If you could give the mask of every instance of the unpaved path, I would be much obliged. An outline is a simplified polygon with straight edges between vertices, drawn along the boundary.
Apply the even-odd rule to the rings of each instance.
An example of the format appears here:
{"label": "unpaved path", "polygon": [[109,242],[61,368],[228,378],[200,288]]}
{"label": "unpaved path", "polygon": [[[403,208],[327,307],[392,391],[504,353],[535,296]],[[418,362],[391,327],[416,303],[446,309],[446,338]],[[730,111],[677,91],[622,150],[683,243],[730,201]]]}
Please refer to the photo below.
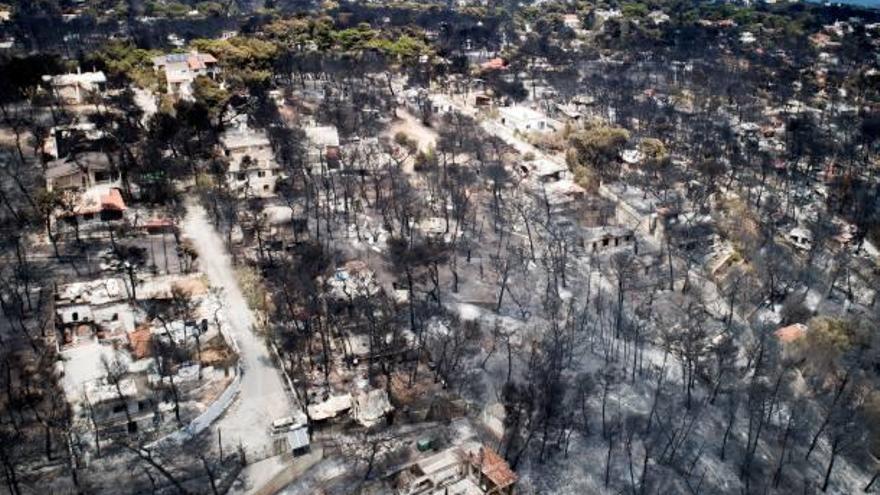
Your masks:
{"label": "unpaved path", "polygon": [[227,318],[228,332],[235,340],[240,350],[240,357],[243,370],[241,390],[237,398],[224,414],[211,428],[215,431],[220,430],[224,446],[234,447],[240,444],[251,454],[259,456],[271,449],[272,439],[270,431],[272,420],[291,415],[294,405],[284,386],[281,374],[272,361],[268,348],[262,338],[253,332],[255,319],[241,290],[224,243],[208,219],[202,206],[192,203],[187,206],[187,214],[182,226],[183,234],[190,239],[197,253],[200,269],[207,276],[211,286],[223,289],[221,299]]}

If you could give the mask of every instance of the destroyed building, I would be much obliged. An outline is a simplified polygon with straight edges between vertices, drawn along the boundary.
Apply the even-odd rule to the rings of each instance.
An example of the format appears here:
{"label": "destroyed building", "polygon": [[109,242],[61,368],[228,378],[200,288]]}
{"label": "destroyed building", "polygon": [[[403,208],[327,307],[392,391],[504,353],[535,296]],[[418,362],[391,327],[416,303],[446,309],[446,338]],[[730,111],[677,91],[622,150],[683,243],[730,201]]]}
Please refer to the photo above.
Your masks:
{"label": "destroyed building", "polygon": [[73,73],[58,75],[45,75],[41,78],[61,100],[69,104],[82,104],[88,95],[103,92],[107,81],[105,74],[101,71],[91,72],[83,72],[77,68],[77,73]]}
{"label": "destroyed building", "polygon": [[407,465],[394,476],[395,493],[399,495],[512,495],[515,491],[515,485],[518,478],[504,459],[491,449],[475,441],[468,441],[459,446],[452,447]]}
{"label": "destroyed building", "polygon": [[281,174],[281,169],[275,160],[270,141],[264,131],[255,130],[247,126],[245,122],[240,121],[236,126],[225,131],[221,138],[221,145],[223,154],[229,161],[228,176],[231,187],[241,195],[249,197],[270,197],[275,196],[276,183]]}

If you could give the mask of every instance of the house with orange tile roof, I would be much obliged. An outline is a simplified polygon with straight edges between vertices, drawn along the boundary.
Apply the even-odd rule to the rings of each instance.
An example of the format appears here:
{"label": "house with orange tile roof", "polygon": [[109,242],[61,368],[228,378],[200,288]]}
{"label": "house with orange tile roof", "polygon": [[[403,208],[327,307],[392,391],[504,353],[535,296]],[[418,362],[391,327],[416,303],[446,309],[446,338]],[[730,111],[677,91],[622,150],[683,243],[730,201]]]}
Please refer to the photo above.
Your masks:
{"label": "house with orange tile roof", "polygon": [[490,495],[511,495],[518,477],[503,458],[490,448],[480,445],[477,449],[465,450],[468,469],[468,477],[477,482],[483,493]]}
{"label": "house with orange tile roof", "polygon": [[72,201],[73,205],[72,209],[61,213],[59,217],[68,221],[76,221],[82,226],[86,226],[94,222],[110,222],[122,220],[127,207],[119,189],[115,187],[107,187],[97,186],[85,190]]}
{"label": "house with orange tile roof", "polygon": [[54,212],[53,219],[76,225],[77,229],[87,229],[92,225],[104,231],[106,222],[117,222],[123,220],[127,207],[121,191],[121,181],[119,171],[107,153],[87,152],[73,155],[49,163],[46,172],[46,189],[59,195],[63,204]]}
{"label": "house with orange tile roof", "polygon": [[518,478],[505,460],[493,450],[479,442],[471,440],[458,445],[427,456],[405,466],[396,473],[394,492],[401,495],[513,495]]}
{"label": "house with orange tile roof", "polygon": [[192,51],[188,53],[178,53],[159,56],[152,59],[154,70],[165,75],[167,93],[184,99],[192,98],[192,83],[199,75],[214,78],[219,71],[217,59],[213,55]]}

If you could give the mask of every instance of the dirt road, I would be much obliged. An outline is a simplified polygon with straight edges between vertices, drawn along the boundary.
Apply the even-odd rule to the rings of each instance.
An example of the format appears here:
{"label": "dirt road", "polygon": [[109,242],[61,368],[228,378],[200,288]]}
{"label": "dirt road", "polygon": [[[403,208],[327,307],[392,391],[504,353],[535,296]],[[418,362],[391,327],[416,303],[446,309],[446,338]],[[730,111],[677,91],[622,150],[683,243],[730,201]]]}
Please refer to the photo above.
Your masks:
{"label": "dirt road", "polygon": [[239,348],[243,372],[241,390],[237,399],[212,427],[214,431],[220,429],[224,444],[233,447],[242,444],[251,455],[259,456],[271,448],[270,426],[273,420],[292,414],[294,404],[284,387],[281,373],[274,365],[267,347],[262,338],[253,332],[254,316],[247,304],[234,273],[231,262],[224,243],[208,219],[204,209],[192,202],[187,207],[188,212],[182,226],[183,235],[191,240],[198,255],[199,267],[208,278],[211,286],[221,288],[228,332],[235,340]]}

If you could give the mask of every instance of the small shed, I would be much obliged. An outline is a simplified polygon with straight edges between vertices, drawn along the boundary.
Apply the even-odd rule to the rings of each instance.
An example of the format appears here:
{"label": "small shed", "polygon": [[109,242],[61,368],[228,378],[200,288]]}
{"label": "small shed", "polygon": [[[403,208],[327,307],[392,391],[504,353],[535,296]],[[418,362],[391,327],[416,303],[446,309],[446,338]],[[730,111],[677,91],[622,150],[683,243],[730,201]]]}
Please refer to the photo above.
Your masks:
{"label": "small shed", "polygon": [[149,234],[155,234],[174,233],[176,229],[176,226],[173,220],[165,218],[158,217],[149,220],[144,223],[142,227]]}
{"label": "small shed", "polygon": [[310,441],[307,429],[307,427],[303,425],[289,431],[286,436],[286,440],[288,444],[288,447],[295,457],[307,454],[310,450]]}

